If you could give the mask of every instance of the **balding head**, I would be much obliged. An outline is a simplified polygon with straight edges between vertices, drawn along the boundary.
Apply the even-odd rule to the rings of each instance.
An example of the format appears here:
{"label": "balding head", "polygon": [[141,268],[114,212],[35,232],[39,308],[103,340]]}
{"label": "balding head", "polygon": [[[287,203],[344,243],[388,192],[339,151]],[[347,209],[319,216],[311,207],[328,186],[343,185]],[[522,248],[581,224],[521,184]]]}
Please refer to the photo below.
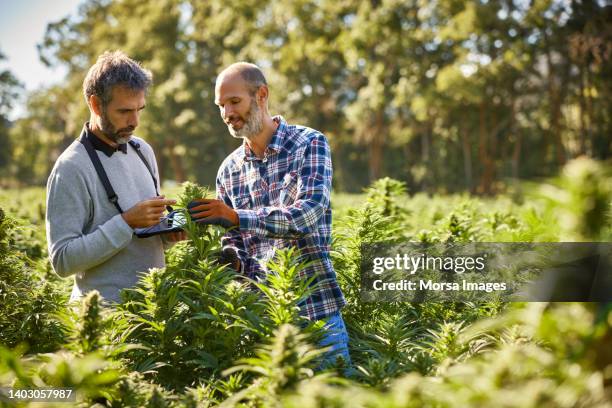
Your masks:
{"label": "balding head", "polygon": [[249,139],[261,134],[265,126],[271,127],[273,123],[268,111],[268,89],[266,80],[260,68],[253,64],[244,62],[240,62],[231,65],[222,71],[217,78],[215,88],[215,104],[219,107],[221,116],[227,125],[230,132],[234,137]]}
{"label": "balding head", "polygon": [[216,87],[219,87],[224,80],[236,76],[240,77],[246,84],[250,95],[254,96],[261,86],[267,86],[266,78],[260,68],[254,64],[246,62],[238,62],[229,66],[222,71],[217,78]]}

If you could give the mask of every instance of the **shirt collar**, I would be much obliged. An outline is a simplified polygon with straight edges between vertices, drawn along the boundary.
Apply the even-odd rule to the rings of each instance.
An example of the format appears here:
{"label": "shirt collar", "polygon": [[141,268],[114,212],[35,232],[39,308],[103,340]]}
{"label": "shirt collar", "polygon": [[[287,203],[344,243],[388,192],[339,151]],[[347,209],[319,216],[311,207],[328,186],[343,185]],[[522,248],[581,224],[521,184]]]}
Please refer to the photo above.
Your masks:
{"label": "shirt collar", "polygon": [[102,140],[92,132],[89,128],[89,123],[88,121],[85,125],[86,136],[91,143],[95,150],[103,152],[106,156],[111,157],[113,153],[117,151],[121,151],[122,153],[127,154],[127,144],[119,144],[116,149]]}
{"label": "shirt collar", "polygon": [[273,135],[268,147],[271,150],[278,153],[281,149],[283,145],[284,138],[286,126],[286,122],[281,115],[273,116],[273,120],[277,122],[278,126],[276,130]]}
{"label": "shirt collar", "polygon": [[[275,115],[272,119],[279,124],[277,128],[273,134],[271,139],[267,147],[267,154],[275,154],[279,152],[282,148],[287,125],[285,119],[280,115]],[[243,144],[244,151],[243,161],[250,161],[258,159],[251,149],[248,144],[244,139]]]}

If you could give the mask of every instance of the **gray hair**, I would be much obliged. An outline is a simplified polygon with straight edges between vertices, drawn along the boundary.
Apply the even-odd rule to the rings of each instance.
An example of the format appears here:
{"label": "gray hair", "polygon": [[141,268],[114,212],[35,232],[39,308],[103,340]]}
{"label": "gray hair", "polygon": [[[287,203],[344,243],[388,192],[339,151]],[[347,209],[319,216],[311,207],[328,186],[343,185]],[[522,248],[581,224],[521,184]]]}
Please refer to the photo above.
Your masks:
{"label": "gray hair", "polygon": [[152,82],[152,75],[150,71],[144,68],[137,62],[128,57],[123,51],[107,51],[98,57],[97,61],[89,70],[83,83],[83,93],[88,105],[91,94],[101,98],[102,107],[106,107],[110,103],[112,96],[112,89],[117,85],[126,87],[132,90],[138,91],[142,90],[146,91]]}
{"label": "gray hair", "polygon": [[268,85],[265,77],[261,69],[255,64],[247,62],[237,62],[224,69],[218,78],[221,78],[225,75],[231,73],[238,73],[247,84],[250,95],[253,96],[261,86]]}

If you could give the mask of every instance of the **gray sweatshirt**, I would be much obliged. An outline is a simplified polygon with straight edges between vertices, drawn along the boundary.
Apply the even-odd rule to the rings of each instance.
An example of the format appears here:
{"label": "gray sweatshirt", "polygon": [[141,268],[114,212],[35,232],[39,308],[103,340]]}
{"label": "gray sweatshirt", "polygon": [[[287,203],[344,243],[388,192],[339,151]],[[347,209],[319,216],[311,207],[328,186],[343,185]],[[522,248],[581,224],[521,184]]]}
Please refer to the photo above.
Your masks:
{"label": "gray sweatshirt", "polygon": [[[139,273],[151,268],[164,266],[164,245],[159,235],[147,238],[138,238],[109,199],[84,146],[76,139],[60,156],[56,162],[47,182],[47,204],[46,225],[49,254],[55,272],[62,277],[75,275],[71,300],[77,299],[89,291],[97,289],[106,300],[119,301],[119,293],[121,289],[134,286],[139,278]],[[132,147],[128,145],[126,154],[117,151],[110,157],[96,150],[98,156],[118,197],[121,208],[126,211],[140,201],[154,197],[156,193],[151,175]],[[140,148],[158,181],[159,179],[156,161],[152,148],[140,138],[131,137],[140,144]]]}

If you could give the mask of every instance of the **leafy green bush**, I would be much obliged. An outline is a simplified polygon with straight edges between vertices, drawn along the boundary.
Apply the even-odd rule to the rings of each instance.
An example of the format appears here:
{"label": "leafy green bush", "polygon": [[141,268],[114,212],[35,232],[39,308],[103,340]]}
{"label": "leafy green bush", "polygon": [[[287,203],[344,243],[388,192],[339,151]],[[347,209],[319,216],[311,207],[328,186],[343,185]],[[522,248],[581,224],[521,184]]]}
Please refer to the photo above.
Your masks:
{"label": "leafy green bush", "polygon": [[[349,332],[353,369],[347,379],[340,370],[317,371],[324,351],[318,347],[322,323],[313,324],[300,317],[298,305],[311,289],[309,281],[298,278],[303,265],[291,250],[280,251],[268,265],[267,280],[250,281],[219,262],[221,229],[188,221],[186,228],[189,239],[168,250],[166,268],[144,272],[137,286],[122,292],[123,301],[109,309],[96,292],[88,294],[79,307],[67,305],[68,284],[49,276],[39,253],[27,250],[16,222],[0,212],[0,344],[13,349],[0,348],[0,385],[71,387],[79,392],[79,406],[145,407],[270,406],[286,407],[442,407],[607,407],[612,397],[612,306],[592,304],[500,303],[365,303],[360,301],[360,269],[364,245],[374,242],[410,240],[420,242],[527,241],[609,239],[610,172],[604,164],[581,160],[569,163],[562,176],[533,190],[521,205],[503,197],[493,200],[462,196],[406,195],[403,184],[387,178],[369,188],[365,204],[344,210],[334,220],[333,263],[348,303],[343,313]],[[188,182],[179,197],[179,211],[195,198],[211,196],[207,189]],[[43,242],[32,242],[29,248],[44,247]],[[566,220],[560,228],[555,220]]]}
{"label": "leafy green bush", "polygon": [[556,219],[562,241],[612,241],[612,167],[607,163],[601,163],[585,157],[581,157],[568,163],[564,168],[560,176],[554,179],[550,183],[539,186],[534,194],[545,201],[547,210]]}
{"label": "leafy green bush", "polygon": [[[189,239],[177,245],[169,251],[167,268],[155,269],[145,274],[135,288],[122,292],[123,299],[112,316],[113,343],[127,345],[137,345],[123,355],[131,369],[143,373],[145,377],[169,389],[182,390],[186,387],[197,387],[203,382],[211,382],[238,359],[253,355],[256,342],[261,341],[283,324],[303,324],[297,305],[310,290],[310,282],[298,278],[303,265],[297,264],[291,250],[279,252],[275,260],[268,265],[269,273],[265,282],[252,282],[239,276],[235,271],[218,263],[221,235],[225,232],[221,228],[193,223],[189,219],[186,230]],[[206,196],[206,191],[192,184],[187,184],[178,202],[182,209],[194,198]]]}
{"label": "leafy green bush", "polygon": [[[466,360],[441,366],[436,377],[424,377],[414,372],[392,382],[384,392],[352,385],[345,387],[333,387],[315,379],[301,383],[297,391],[284,395],[280,404],[286,407],[310,408],[315,407],[341,407],[349,400],[352,407],[420,407],[424,406],[447,407],[465,406],[484,407],[609,407],[611,392],[609,386],[610,374],[599,370],[602,366],[611,367],[610,352],[606,353],[607,360],[600,362],[598,353],[609,348],[612,331],[612,313],[607,313],[605,318],[594,324],[594,313],[589,304],[543,304],[533,303],[491,320],[486,320],[470,329],[461,331],[454,341],[463,349],[477,337],[487,333],[494,338],[501,332],[506,334],[519,328],[523,336],[509,335],[492,343],[487,351],[477,353]],[[567,352],[577,347],[576,352]]]}
{"label": "leafy green bush", "polygon": [[231,396],[227,402],[231,404],[241,401],[251,401],[257,405],[270,406],[277,405],[279,397],[284,393],[292,391],[297,387],[300,382],[314,376],[313,365],[317,358],[321,356],[323,352],[312,347],[306,340],[306,335],[300,332],[299,328],[290,324],[284,324],[276,330],[268,344],[261,346],[254,357],[246,358],[239,361],[241,364],[226,370],[224,376],[238,371],[255,373],[256,378],[249,387]]}
{"label": "leafy green bush", "polygon": [[29,262],[27,256],[14,246],[17,223],[0,208],[0,343],[6,347],[14,347],[22,343],[27,344],[31,352],[41,352],[54,350],[63,342],[64,336],[61,323],[56,319],[55,314],[63,310],[67,301],[67,291],[65,283],[55,280],[47,280],[44,273],[33,268],[33,263]]}

